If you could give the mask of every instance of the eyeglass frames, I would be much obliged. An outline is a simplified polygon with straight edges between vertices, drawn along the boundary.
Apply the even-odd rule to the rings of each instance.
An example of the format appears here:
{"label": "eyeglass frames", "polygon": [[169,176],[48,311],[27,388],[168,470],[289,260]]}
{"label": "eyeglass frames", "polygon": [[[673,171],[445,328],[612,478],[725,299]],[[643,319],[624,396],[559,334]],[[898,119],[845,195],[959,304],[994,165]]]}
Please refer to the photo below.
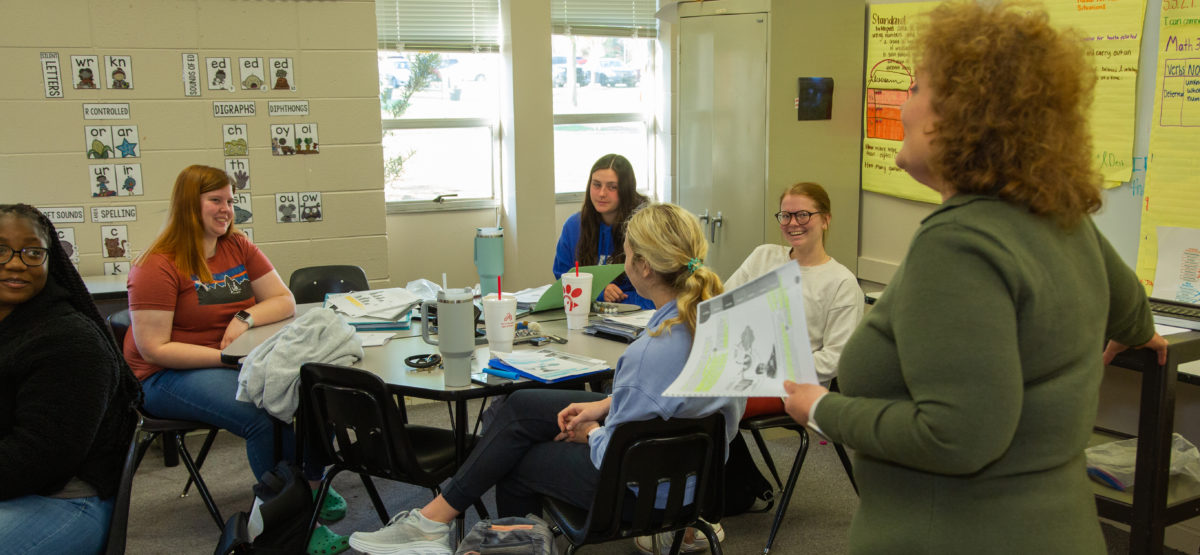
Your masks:
{"label": "eyeglass frames", "polygon": [[28,266],[40,266],[46,261],[49,249],[40,247],[26,247],[18,251],[6,246],[0,246],[0,264],[6,264],[11,261],[14,256],[19,256],[22,262]]}
{"label": "eyeglass frames", "polygon": [[810,220],[813,215],[825,213],[820,211],[816,212],[811,212],[803,210],[793,212],[781,211],[774,215],[778,222],[782,225],[786,225],[790,221],[794,219],[797,225],[804,225]]}

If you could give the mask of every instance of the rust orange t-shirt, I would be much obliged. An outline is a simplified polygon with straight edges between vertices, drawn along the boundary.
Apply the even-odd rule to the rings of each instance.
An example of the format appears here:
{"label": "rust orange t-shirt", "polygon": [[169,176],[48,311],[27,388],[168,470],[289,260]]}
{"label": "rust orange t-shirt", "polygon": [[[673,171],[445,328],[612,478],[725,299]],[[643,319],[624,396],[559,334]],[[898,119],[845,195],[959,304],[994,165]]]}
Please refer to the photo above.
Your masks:
{"label": "rust orange t-shirt", "polygon": [[[168,255],[155,254],[148,257],[143,264],[132,266],[127,282],[130,310],[160,310],[174,312],[170,341],[218,348],[228,325],[238,311],[251,307],[256,303],[250,282],[271,272],[274,268],[264,254],[242,235],[234,234],[218,240],[215,255],[206,261],[213,276],[213,282],[201,283],[197,276],[184,276]],[[125,338],[124,354],[137,379],[143,380],[163,368],[144,360],[135,344],[133,332]]]}

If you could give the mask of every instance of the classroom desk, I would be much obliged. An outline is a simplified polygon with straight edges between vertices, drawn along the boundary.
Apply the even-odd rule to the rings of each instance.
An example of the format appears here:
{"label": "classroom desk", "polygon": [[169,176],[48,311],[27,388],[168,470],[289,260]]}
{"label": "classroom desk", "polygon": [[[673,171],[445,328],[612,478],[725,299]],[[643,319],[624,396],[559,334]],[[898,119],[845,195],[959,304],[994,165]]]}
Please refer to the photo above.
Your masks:
{"label": "classroom desk", "polygon": [[1200,386],[1200,376],[1177,372],[1179,365],[1200,359],[1200,331],[1168,335],[1169,348],[1166,366],[1159,366],[1152,350],[1131,349],[1118,355],[1110,365],[1141,373],[1135,476],[1132,496],[1095,485],[1097,508],[1101,517],[1129,524],[1131,528],[1129,554],[1162,554],[1166,526],[1200,515],[1200,497],[1176,500],[1169,498],[1169,469],[1175,409],[1175,389],[1177,381]]}
{"label": "classroom desk", "polygon": [[128,307],[127,281],[127,275],[120,275],[81,276],[85,285],[102,316],[106,316],[116,312]]}

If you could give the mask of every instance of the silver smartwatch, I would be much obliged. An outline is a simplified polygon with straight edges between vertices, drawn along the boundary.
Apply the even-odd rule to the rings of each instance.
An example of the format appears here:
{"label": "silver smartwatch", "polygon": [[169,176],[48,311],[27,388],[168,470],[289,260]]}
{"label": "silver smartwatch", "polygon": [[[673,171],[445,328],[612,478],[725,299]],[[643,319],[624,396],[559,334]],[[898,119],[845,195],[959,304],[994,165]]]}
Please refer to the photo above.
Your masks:
{"label": "silver smartwatch", "polygon": [[253,317],[249,312],[245,310],[241,310],[235,314],[235,318],[247,324],[248,328],[252,328],[254,325]]}

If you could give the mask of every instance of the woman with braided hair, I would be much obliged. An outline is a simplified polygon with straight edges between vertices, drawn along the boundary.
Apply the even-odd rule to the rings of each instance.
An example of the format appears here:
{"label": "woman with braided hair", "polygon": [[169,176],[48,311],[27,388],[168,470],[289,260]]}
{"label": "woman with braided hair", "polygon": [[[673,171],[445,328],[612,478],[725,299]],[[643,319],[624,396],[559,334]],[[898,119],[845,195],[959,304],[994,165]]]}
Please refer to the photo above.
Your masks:
{"label": "woman with braided hair", "polygon": [[135,408],[141,391],[79,275],[62,246],[52,223],[32,205],[0,205],[0,547],[18,553],[98,553],[104,547],[124,457],[136,422]]}

